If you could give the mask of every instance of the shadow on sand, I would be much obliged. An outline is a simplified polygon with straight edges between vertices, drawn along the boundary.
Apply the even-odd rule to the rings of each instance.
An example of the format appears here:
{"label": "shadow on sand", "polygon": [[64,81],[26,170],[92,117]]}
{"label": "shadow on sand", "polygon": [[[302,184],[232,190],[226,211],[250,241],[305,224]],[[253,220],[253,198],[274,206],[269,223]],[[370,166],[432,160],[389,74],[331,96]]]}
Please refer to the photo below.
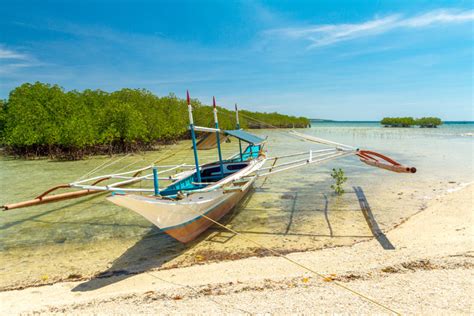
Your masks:
{"label": "shadow on sand", "polygon": [[[210,236],[211,233],[223,233],[227,232],[223,228],[213,225],[208,231],[192,242],[187,244],[183,244],[170,237],[154,226],[150,230],[145,236],[113,262],[111,267],[105,271],[100,273],[90,280],[76,286],[72,291],[78,292],[95,290],[123,280],[135,274],[153,269],[159,268],[165,263],[180,255],[200,242],[205,239],[215,242],[225,243],[234,237],[234,234],[213,236]],[[380,229],[374,218],[372,211],[363,191],[361,187],[354,187],[354,191],[358,199],[362,212],[373,235],[384,249],[395,249],[385,235]],[[239,230],[239,233],[256,234],[287,235],[328,237],[336,238],[339,237],[370,237],[368,236],[340,236],[333,234],[333,230],[328,215],[328,199],[326,195],[323,196],[325,200],[323,212],[330,234],[293,234],[289,232],[293,221],[293,214],[295,210],[297,195],[293,195],[294,202],[290,211],[290,218],[285,232],[279,233],[275,233],[248,231],[243,231]],[[250,193],[235,209],[224,217],[221,221],[223,224],[231,222],[240,213],[245,210],[251,195]]]}
{"label": "shadow on sand", "polygon": [[159,230],[157,227],[153,226],[147,234],[135,244],[124,252],[121,256],[114,261],[109,269],[98,274],[92,279],[80,284],[71,290],[75,292],[88,291],[95,290],[123,280],[135,274],[159,267],[165,263],[178,256],[183,252],[192,246],[193,243],[185,245],[175,240]]}
{"label": "shadow on sand", "polygon": [[353,187],[355,193],[358,199],[360,206],[362,212],[373,235],[380,244],[385,250],[394,250],[395,248],[391,242],[390,242],[386,236],[381,230],[376,221],[373,215],[371,208],[363,191],[361,187]]}
{"label": "shadow on sand", "polygon": [[[220,242],[216,237],[209,236],[213,231],[213,229],[209,229],[192,242],[185,244],[179,242],[166,234],[153,225],[150,230],[145,236],[113,262],[111,267],[105,271],[101,272],[92,279],[80,284],[71,290],[75,292],[90,291],[98,289],[120,281],[132,276],[132,275],[161,267],[165,263],[177,257],[203,240],[210,238],[209,241]],[[236,207],[234,211],[229,212],[220,222],[226,224],[239,214],[242,209],[247,205],[251,194],[248,194]],[[229,239],[233,237],[233,235]]]}

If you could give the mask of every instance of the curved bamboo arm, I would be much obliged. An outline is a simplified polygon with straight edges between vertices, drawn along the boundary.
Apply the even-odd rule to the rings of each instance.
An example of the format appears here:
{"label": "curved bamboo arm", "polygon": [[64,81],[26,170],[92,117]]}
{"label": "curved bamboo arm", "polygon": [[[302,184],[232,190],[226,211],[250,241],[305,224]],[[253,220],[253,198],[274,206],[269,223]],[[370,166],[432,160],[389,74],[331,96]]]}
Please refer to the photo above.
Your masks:
{"label": "curved bamboo arm", "polygon": [[[16,203],[6,204],[1,207],[6,211],[13,209],[27,207],[42,204],[64,200],[76,198],[91,194],[99,193],[103,191],[100,191],[87,189],[73,192],[68,192],[51,195],[48,195],[54,191],[63,188],[71,188],[70,184],[63,184],[51,188],[47,190],[35,198],[34,199]],[[95,185],[103,181],[110,179],[110,177],[105,177],[96,180],[92,185]]]}
{"label": "curved bamboo arm", "polygon": [[386,156],[376,152],[365,150],[359,150],[355,155],[359,156],[361,161],[368,165],[395,172],[400,173],[416,173],[416,167],[410,167],[402,165],[396,161]]}
{"label": "curved bamboo arm", "polygon": [[38,196],[34,199],[38,199],[40,200],[45,196],[54,191],[61,188],[70,188],[70,185],[68,184],[62,184],[49,189]]}

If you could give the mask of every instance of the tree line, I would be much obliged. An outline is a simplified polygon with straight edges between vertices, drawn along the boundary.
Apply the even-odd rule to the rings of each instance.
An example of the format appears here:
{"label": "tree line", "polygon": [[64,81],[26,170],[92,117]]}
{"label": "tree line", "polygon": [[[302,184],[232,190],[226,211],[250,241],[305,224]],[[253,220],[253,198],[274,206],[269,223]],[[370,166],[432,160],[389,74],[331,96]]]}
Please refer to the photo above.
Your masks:
{"label": "tree line", "polygon": [[[187,102],[173,94],[161,98],[144,89],[122,89],[111,93],[100,90],[66,91],[59,86],[37,82],[24,84],[11,91],[7,100],[0,100],[0,143],[6,153],[23,157],[49,156],[54,158],[79,159],[92,154],[127,152],[152,149],[157,144],[168,143],[189,137]],[[309,119],[273,113],[263,113],[247,111],[240,111],[240,123],[242,128],[264,128],[270,126],[281,128],[296,127],[308,127],[310,123]],[[195,124],[202,126],[213,126],[212,107],[202,104],[198,99],[192,99]],[[218,106],[220,127],[224,129],[235,129],[235,113]]]}
{"label": "tree line", "polygon": [[434,117],[425,117],[416,119],[412,117],[384,117],[380,123],[386,127],[404,127],[419,126],[423,128],[426,127],[434,128],[442,124],[441,119]]}

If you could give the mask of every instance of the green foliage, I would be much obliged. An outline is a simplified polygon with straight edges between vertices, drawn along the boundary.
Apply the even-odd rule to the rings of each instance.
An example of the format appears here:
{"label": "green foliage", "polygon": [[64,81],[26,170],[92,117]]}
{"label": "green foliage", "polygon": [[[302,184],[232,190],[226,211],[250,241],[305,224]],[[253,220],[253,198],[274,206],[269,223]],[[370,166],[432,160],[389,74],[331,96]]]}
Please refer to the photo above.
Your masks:
{"label": "green foliage", "polygon": [[391,117],[386,117],[381,120],[381,124],[387,127],[409,127],[417,125],[421,127],[436,127],[442,124],[441,119],[433,117],[424,117],[419,119],[415,119],[411,117],[397,117],[399,118]]}
{"label": "green foliage", "polygon": [[387,117],[382,119],[381,124],[385,126],[396,127],[410,127],[416,124],[416,120],[411,117],[401,117],[395,118]]}
{"label": "green foliage", "polygon": [[1,100],[0,98],[0,142],[2,141],[5,128],[6,120],[7,104],[5,100]]}
{"label": "green foliage", "polygon": [[430,128],[436,127],[443,124],[440,118],[432,117],[424,117],[416,120],[416,124],[423,128],[424,127],[432,127]]}
{"label": "green foliage", "polygon": [[335,184],[331,185],[331,187],[335,192],[337,195],[341,195],[345,192],[343,188],[342,187],[343,183],[347,181],[347,176],[346,178],[344,172],[340,167],[337,171],[334,167],[332,170],[331,177],[335,180]]}
{"label": "green foliage", "polygon": [[[67,91],[58,86],[37,82],[33,84],[26,83],[12,90],[7,101],[0,101],[0,141],[9,152],[22,156],[46,155],[72,159],[82,158],[85,154],[120,152],[148,149],[159,142],[170,142],[189,137],[187,104],[185,100],[177,98],[174,94],[159,98],[145,89],[124,89],[110,93],[99,90]],[[276,113],[260,113],[241,110],[240,120],[242,128],[289,127],[306,127],[310,124],[308,119],[283,115]],[[192,100],[195,123],[202,126],[214,126],[212,107],[201,104],[198,100]],[[235,112],[219,107],[219,126],[224,129],[235,129]],[[250,120],[249,117],[257,119],[259,121]]]}

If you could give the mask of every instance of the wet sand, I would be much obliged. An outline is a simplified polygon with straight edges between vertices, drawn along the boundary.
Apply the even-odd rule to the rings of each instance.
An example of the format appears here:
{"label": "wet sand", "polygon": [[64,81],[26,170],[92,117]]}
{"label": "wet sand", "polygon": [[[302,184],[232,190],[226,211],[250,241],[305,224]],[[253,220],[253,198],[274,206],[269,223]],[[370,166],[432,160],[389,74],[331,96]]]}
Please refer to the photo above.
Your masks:
{"label": "wet sand", "polygon": [[[334,313],[389,313],[382,308],[336,286],[335,281],[369,297],[390,309],[405,314],[473,314],[474,275],[473,244],[474,230],[473,219],[474,185],[468,185],[445,193],[430,201],[427,206],[392,229],[369,240],[349,246],[287,254],[288,257],[325,275],[323,279],[279,257],[254,257],[224,262],[210,263],[157,271],[153,270],[131,276],[118,275],[99,278],[89,281],[60,282],[56,284],[10,291],[0,292],[0,313],[7,314],[50,312],[74,314],[184,313],[205,313],[212,312],[245,313],[325,312]],[[388,249],[384,243],[389,242],[392,247]]]}

